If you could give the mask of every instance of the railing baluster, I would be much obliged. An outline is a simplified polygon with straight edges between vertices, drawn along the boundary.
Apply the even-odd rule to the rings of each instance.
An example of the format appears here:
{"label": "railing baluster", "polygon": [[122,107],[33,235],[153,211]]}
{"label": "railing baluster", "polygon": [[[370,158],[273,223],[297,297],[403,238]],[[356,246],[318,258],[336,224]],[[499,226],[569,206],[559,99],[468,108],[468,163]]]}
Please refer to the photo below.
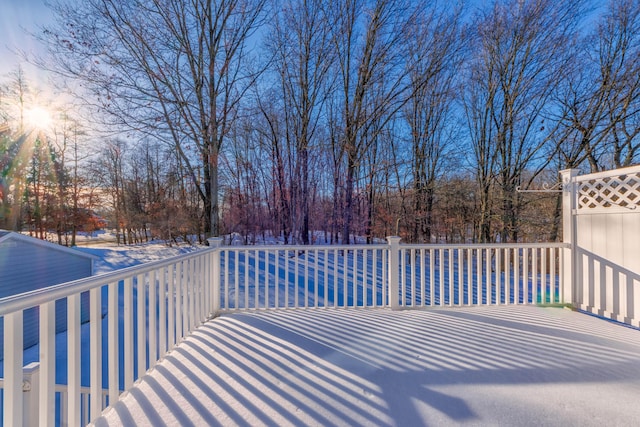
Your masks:
{"label": "railing baluster", "polygon": [[541,303],[543,304],[547,303],[547,281],[547,252],[545,248],[541,248],[541,270],[540,275],[541,297]]}
{"label": "railing baluster", "polygon": [[119,325],[118,306],[118,282],[110,282],[108,286],[108,312],[107,316],[108,324],[108,375],[109,401],[112,406],[118,400],[119,392],[119,356],[118,339],[119,333],[118,329]]}
{"label": "railing baluster", "polygon": [[199,324],[202,324],[208,317],[208,301],[209,301],[206,289],[210,288],[209,287],[208,278],[210,277],[207,273],[207,263],[204,259],[200,258],[195,258],[199,264],[198,272],[199,270],[199,283],[200,305],[200,317]]}
{"label": "railing baluster", "polygon": [[158,296],[159,310],[159,317],[158,321],[159,325],[159,351],[158,358],[163,358],[167,350],[167,318],[166,314],[167,304],[167,297],[166,284],[167,286],[166,268],[162,267],[158,278],[159,282]]}
{"label": "railing baluster", "polygon": [[362,291],[363,299],[362,303],[363,307],[373,306],[373,288],[371,291],[372,298],[369,304],[369,290],[370,286],[369,275],[369,263],[370,251],[367,249],[363,249],[363,280]]}
{"label": "railing baluster", "polygon": [[430,267],[430,273],[429,271],[430,278],[430,294],[429,298],[431,307],[436,305],[435,294],[435,269],[436,271],[435,262],[435,249],[430,247],[429,251]]}
{"label": "railing baluster", "polygon": [[90,394],[88,393],[83,393],[82,396],[82,401],[81,405],[82,409],[82,425],[85,425],[89,423],[90,419],[89,407],[90,405]]}
{"label": "railing baluster", "polygon": [[203,318],[202,312],[203,310],[202,304],[203,300],[202,295],[202,283],[201,264],[199,258],[193,259],[192,276],[192,285],[193,305],[193,314],[192,318],[193,320],[191,330],[192,332],[200,324]]}
{"label": "railing baluster", "polygon": [[426,287],[426,272],[425,268],[426,260],[426,249],[419,249],[419,257],[420,263],[419,261],[420,281],[420,302],[421,300],[420,306],[426,306],[426,294],[427,296]]}
{"label": "railing baluster", "polygon": [[22,389],[23,373],[22,369],[23,361],[23,351],[11,351],[11,349],[23,349],[23,311],[19,311],[4,315],[4,389],[3,426],[21,426],[23,423],[23,393]]}
{"label": "railing baluster", "polygon": [[81,339],[81,308],[80,304],[81,300],[81,294],[77,293],[67,297],[67,373],[68,401],[67,399],[68,413],[68,425],[73,426],[81,425],[81,361],[80,357]]}
{"label": "railing baluster", "polygon": [[225,308],[230,309],[236,308],[230,303],[230,289],[232,281],[232,271],[231,264],[232,252],[228,249],[225,253],[225,260],[226,264],[225,266],[227,271],[225,283],[225,297],[224,299],[225,303]]}
{"label": "railing baluster", "polygon": [[487,274],[483,274],[482,266],[484,265],[483,261],[484,259],[486,250],[483,248],[477,248],[476,251],[476,287],[476,304],[481,306],[483,302],[482,298],[484,287],[485,286],[483,282],[487,280],[484,276]]}
{"label": "railing baluster", "polygon": [[314,256],[314,261],[313,265],[314,273],[314,303],[313,305],[316,309],[318,307],[319,291],[319,252],[318,248],[313,250]]}
{"label": "railing baluster", "polygon": [[211,292],[213,285],[211,281],[212,276],[212,272],[213,256],[211,255],[210,257],[202,259],[202,276],[201,280],[202,286],[203,299],[202,303],[204,312],[203,313],[204,318],[209,319],[211,315],[213,310],[211,302]]}
{"label": "railing baluster", "polygon": [[35,396],[39,401],[39,423],[46,426],[55,424],[55,351],[55,301],[51,301],[40,305],[40,351],[39,396]]}
{"label": "railing baluster", "polygon": [[329,251],[328,249],[324,249],[324,261],[323,259],[324,267],[324,283],[323,296],[324,294],[323,301],[323,307],[327,308],[329,305],[328,300],[329,276],[328,272],[329,272],[328,266],[329,262]]}
{"label": "railing baluster", "polygon": [[338,257],[338,250],[334,248],[333,253],[333,263],[334,267],[333,274],[333,307],[338,307],[338,297],[339,293],[338,284],[338,274],[340,270],[340,260]]}
{"label": "railing baluster", "polygon": [[274,308],[279,308],[280,301],[279,300],[279,296],[280,276],[279,272],[280,266],[279,268],[280,260],[280,250],[276,249],[274,252],[274,264],[275,262],[274,271]]}
{"label": "railing baluster", "polygon": [[299,265],[298,258],[299,254],[298,250],[293,249],[293,253],[292,260],[294,264],[294,302],[294,307],[299,307],[300,282],[299,273]]}
{"label": "railing baluster", "polygon": [[253,271],[253,274],[249,281],[249,290],[253,289],[253,298],[249,300],[250,307],[257,310],[259,307],[259,302],[258,298],[260,287],[259,288],[258,277],[259,277],[257,273],[259,268],[259,264],[258,255],[256,250],[251,250],[247,253],[249,258],[247,261],[249,263],[253,260],[253,270],[250,269],[248,273],[251,275],[251,271]]}
{"label": "railing baluster", "polygon": [[410,286],[411,288],[410,305],[414,307],[417,305],[417,299],[416,292],[417,294],[416,279],[415,281],[416,275],[416,251],[413,247],[409,252],[409,257],[411,277],[410,278],[411,281]]}
{"label": "railing baluster", "polygon": [[445,276],[444,249],[439,247],[438,251],[439,273],[439,279],[438,283],[439,291],[439,306],[444,306],[445,304],[444,292],[445,288]]}
{"label": "railing baluster", "polygon": [[386,250],[381,252],[381,267],[382,273],[381,277],[382,299],[382,306],[387,306],[389,303],[389,299],[390,285],[386,279],[389,275],[388,268],[389,270],[390,252]]}
{"label": "railing baluster", "polygon": [[461,306],[464,305],[464,294],[465,296],[464,281],[463,269],[464,259],[464,249],[458,247],[457,252],[457,263],[458,269],[457,288],[458,296],[457,305]]}
{"label": "railing baluster", "polygon": [[556,268],[556,254],[554,249],[549,249],[549,273],[548,277],[549,287],[549,303],[555,303],[560,302],[559,297],[559,292],[556,292],[555,282],[556,282],[555,278],[558,277],[555,270]]}
{"label": "railing baluster", "polygon": [[529,276],[530,272],[529,265],[530,253],[529,248],[524,247],[523,250],[523,261],[522,284],[522,294],[523,292],[522,299],[524,304],[528,304],[532,302],[529,299],[530,290],[529,280]]}
{"label": "railing baluster", "polygon": [[360,255],[360,250],[355,248],[350,252],[352,253],[351,268],[350,267],[351,274],[351,278],[349,281],[352,287],[351,289],[352,297],[352,307],[358,307],[358,301],[357,297],[358,293],[358,277],[360,269],[359,267]]}
{"label": "railing baluster", "polygon": [[532,248],[531,274],[532,278],[531,282],[532,292],[531,290],[532,296],[532,303],[534,304],[538,303],[538,288],[537,290],[538,279],[537,277],[538,273],[537,262],[538,264],[537,255],[537,248]]}
{"label": "railing baluster", "polygon": [[[265,266],[264,271],[265,269],[264,280],[265,297],[264,308],[266,309],[270,308],[269,301],[269,295],[270,285],[272,281],[269,276],[269,268],[271,264],[271,253],[267,250],[264,251]],[[275,278],[275,272],[274,275]]]}
{"label": "railing baluster", "polygon": [[453,258],[453,249],[449,248],[447,251],[447,265],[449,272],[449,306],[453,306],[454,302],[453,285],[453,280],[454,276],[453,272],[453,268],[456,264]]}
{"label": "railing baluster", "polygon": [[504,304],[509,305],[511,304],[511,273],[512,275],[511,268],[511,248],[504,248],[504,260],[505,270],[504,285],[505,291]]}
{"label": "railing baluster", "polygon": [[485,278],[486,282],[485,297],[485,303],[488,305],[492,305],[494,301],[493,298],[493,291],[496,281],[497,270],[494,270],[494,249],[490,247],[486,249],[486,257],[485,261],[486,265]]}
{"label": "railing baluster", "polygon": [[244,308],[249,310],[249,283],[250,269],[249,254],[249,250],[245,248],[244,254],[245,258],[244,263],[245,264],[244,273],[245,278],[244,285]]}
{"label": "railing baluster", "polygon": [[182,317],[183,337],[188,335],[191,331],[190,316],[190,308],[192,304],[192,296],[190,292],[190,279],[191,281],[190,269],[191,265],[190,260],[186,260],[183,264],[182,275],[182,280],[181,284],[182,288],[181,292],[182,294]]}
{"label": "railing baluster", "polygon": [[511,277],[510,292],[511,296],[512,304],[517,305],[518,303],[518,290],[517,285],[519,281],[520,273],[520,257],[519,248],[514,247],[511,253],[512,273]]}
{"label": "railing baluster", "polygon": [[497,305],[501,304],[502,298],[502,276],[503,270],[502,253],[502,249],[498,247],[494,248],[495,258],[495,264],[494,268],[495,274],[495,287],[494,285],[495,293],[495,297],[492,301]]}
{"label": "railing baluster", "polygon": [[91,396],[90,419],[95,419],[102,411],[102,402],[101,398],[102,394],[102,329],[101,294],[101,286],[90,290],[90,362],[90,392]]}
{"label": "railing baluster", "polygon": [[[398,298],[399,306],[401,307],[406,306],[406,302],[405,298],[406,296],[406,292],[405,285],[406,287],[405,272],[405,264],[406,250],[402,248],[399,248],[399,259],[398,263],[399,273],[399,286],[398,286],[400,294]],[[398,256],[394,253],[391,253],[391,256]],[[396,298],[395,294],[393,298]]]}
{"label": "railing baluster", "polygon": [[182,316],[183,309],[182,278],[182,262],[180,261],[175,264],[175,320],[176,324],[175,331],[175,343],[179,343],[184,335],[182,322],[183,314]]}
{"label": "railing baluster", "polygon": [[472,257],[475,249],[469,248],[467,251],[466,269],[467,275],[467,305],[471,305],[474,303],[473,298],[473,259]]}
{"label": "railing baluster", "polygon": [[157,341],[157,334],[156,325],[157,321],[156,300],[157,291],[156,284],[156,275],[154,270],[149,273],[148,311],[148,339],[149,369],[156,363],[154,363],[157,358],[157,353],[156,349]]}
{"label": "railing baluster", "polygon": [[123,299],[123,313],[124,339],[123,343],[124,363],[124,385],[125,389],[131,388],[134,382],[134,331],[133,294],[133,279],[129,277],[124,280]]}
{"label": "railing baluster", "polygon": [[[187,293],[189,300],[188,310],[189,318],[189,325],[186,333],[190,333],[195,329],[197,322],[196,324],[197,291],[197,275],[194,273],[195,269],[195,260],[189,258],[188,262],[187,289]],[[238,274],[236,274],[236,305],[237,303],[237,294],[239,285],[237,281]]]}
{"label": "railing baluster", "polygon": [[138,353],[137,368],[137,378],[140,378],[146,370],[146,314],[145,305],[146,301],[145,282],[145,274],[138,274],[137,279],[136,288],[137,292],[136,296],[137,300],[137,326],[136,330],[137,334],[137,349]]}
{"label": "railing baluster", "polygon": [[233,260],[234,264],[233,269],[233,280],[229,280],[228,289],[230,295],[231,293],[231,289],[233,289],[233,308],[237,311],[240,307],[240,301],[238,301],[240,286],[240,252],[236,251],[233,251]]}

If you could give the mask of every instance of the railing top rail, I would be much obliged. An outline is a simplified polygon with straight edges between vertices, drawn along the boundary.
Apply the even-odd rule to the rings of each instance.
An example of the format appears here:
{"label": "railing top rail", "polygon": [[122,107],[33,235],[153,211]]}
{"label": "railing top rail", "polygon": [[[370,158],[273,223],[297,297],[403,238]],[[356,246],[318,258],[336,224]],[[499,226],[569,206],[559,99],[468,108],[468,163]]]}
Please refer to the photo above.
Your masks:
{"label": "railing top rail", "polygon": [[191,258],[198,257],[215,250],[214,248],[207,248],[200,250],[175,256],[166,259],[129,267],[56,285],[20,294],[14,295],[0,299],[0,317],[10,313],[40,305],[99,287],[109,283],[116,282],[131,277],[174,264],[179,260],[186,260]]}
{"label": "railing top rail", "polygon": [[411,249],[463,249],[504,248],[569,248],[571,244],[560,242],[548,242],[546,243],[485,243],[463,244],[400,244],[400,248]]}
{"label": "railing top rail", "polygon": [[386,243],[377,243],[375,244],[336,245],[331,245],[327,244],[321,245],[244,245],[222,246],[219,249],[235,251],[233,250],[266,251],[282,251],[287,250],[291,251],[320,250],[361,250],[388,249],[389,245]]}
{"label": "railing top rail", "polygon": [[632,174],[636,173],[640,173],[640,165],[631,166],[607,171],[597,172],[589,174],[584,175],[580,175],[576,177],[576,181],[579,182],[587,181],[591,180]]}

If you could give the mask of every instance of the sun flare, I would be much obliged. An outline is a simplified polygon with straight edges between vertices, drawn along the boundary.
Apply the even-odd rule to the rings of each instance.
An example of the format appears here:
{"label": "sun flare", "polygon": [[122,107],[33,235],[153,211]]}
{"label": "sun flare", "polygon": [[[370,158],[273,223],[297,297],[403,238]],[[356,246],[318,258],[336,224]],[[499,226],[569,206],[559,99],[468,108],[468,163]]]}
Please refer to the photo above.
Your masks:
{"label": "sun flare", "polygon": [[52,122],[52,116],[50,112],[45,108],[41,107],[34,107],[25,111],[25,121],[27,125],[31,128],[41,129],[45,129],[49,128]]}

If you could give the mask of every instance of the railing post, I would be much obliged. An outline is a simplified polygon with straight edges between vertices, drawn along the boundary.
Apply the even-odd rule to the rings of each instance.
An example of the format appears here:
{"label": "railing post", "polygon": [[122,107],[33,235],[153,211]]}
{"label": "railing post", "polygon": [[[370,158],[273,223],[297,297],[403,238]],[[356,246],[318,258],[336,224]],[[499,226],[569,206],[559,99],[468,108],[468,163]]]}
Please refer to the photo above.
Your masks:
{"label": "railing post", "polygon": [[23,360],[23,312],[19,311],[8,314],[4,316],[4,377],[3,426],[18,426],[23,425],[24,417],[23,410],[24,406],[23,393],[23,372],[22,368]]}
{"label": "railing post", "polygon": [[400,257],[400,249],[399,244],[402,237],[394,236],[389,236],[387,239],[389,243],[389,263],[388,278],[389,300],[389,304],[393,310],[400,310],[399,283],[399,277],[400,265],[399,261]]}
{"label": "railing post", "polygon": [[569,248],[563,248],[563,265],[562,280],[563,284],[562,295],[562,303],[579,304],[575,290],[576,278],[575,274],[577,253],[576,248],[576,191],[577,191],[575,178],[578,174],[578,169],[567,169],[560,171],[562,186],[563,242],[569,244]]}
{"label": "railing post", "polygon": [[40,367],[39,362],[33,362],[23,367],[23,383],[22,388],[24,401],[23,412],[23,425],[27,427],[35,427],[39,425],[39,396],[40,380],[39,375]]}
{"label": "railing post", "polygon": [[220,237],[214,237],[207,239],[210,247],[215,249],[212,254],[212,266],[211,271],[212,277],[209,279],[212,287],[211,297],[212,299],[211,303],[212,311],[211,315],[216,316],[220,309],[220,249],[224,239]]}

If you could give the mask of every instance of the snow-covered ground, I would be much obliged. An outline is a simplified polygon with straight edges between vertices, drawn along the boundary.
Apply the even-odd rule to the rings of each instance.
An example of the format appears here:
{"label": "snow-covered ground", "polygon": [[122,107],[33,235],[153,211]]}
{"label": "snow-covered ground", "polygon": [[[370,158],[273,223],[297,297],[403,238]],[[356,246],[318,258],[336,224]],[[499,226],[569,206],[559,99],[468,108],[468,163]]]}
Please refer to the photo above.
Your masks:
{"label": "snow-covered ground", "polygon": [[405,311],[351,309],[258,311],[225,315],[200,327],[130,390],[94,425],[215,425],[344,426],[351,425],[384,426],[568,426],[637,425],[640,418],[640,332],[566,309],[529,306],[487,306]]}
{"label": "snow-covered ground", "polygon": [[99,257],[94,263],[94,274],[100,274],[119,269],[154,261],[160,260],[201,249],[205,246],[184,244],[186,245],[168,247],[165,243],[156,241],[139,245],[116,245],[112,243],[105,243],[97,245],[85,246],[79,246],[75,248],[78,250]]}

